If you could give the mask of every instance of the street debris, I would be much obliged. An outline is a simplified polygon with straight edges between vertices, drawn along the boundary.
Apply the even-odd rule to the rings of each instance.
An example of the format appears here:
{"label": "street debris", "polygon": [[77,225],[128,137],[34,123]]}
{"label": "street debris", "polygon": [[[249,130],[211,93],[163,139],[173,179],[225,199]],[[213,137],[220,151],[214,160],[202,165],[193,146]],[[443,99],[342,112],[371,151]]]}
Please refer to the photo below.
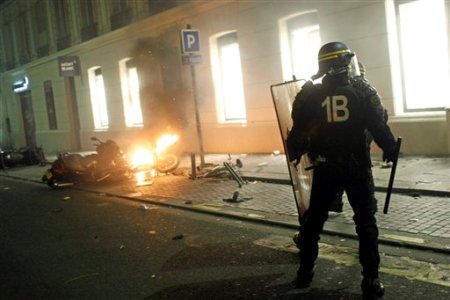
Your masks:
{"label": "street debris", "polygon": [[135,192],[125,195],[127,197],[133,197],[131,198],[136,197],[141,197],[142,195],[142,193],[140,192]]}
{"label": "street debris", "polygon": [[238,168],[242,168],[243,166],[243,165],[242,161],[238,158],[237,160],[236,158],[236,167]]}
{"label": "street debris", "polygon": [[233,194],[232,198],[225,198],[222,200],[226,202],[237,203],[242,202],[244,201],[254,199],[251,197],[241,197],[239,191],[235,191]]}
{"label": "street debris", "polygon": [[62,199],[65,201],[69,200],[72,198],[69,196],[67,196]]}
{"label": "street debris", "polygon": [[156,233],[156,231],[154,230],[150,230],[147,232],[151,235],[155,235]]}
{"label": "street debris", "polygon": [[121,250],[125,249],[125,245],[122,244],[119,248]]}
{"label": "street debris", "polygon": [[224,198],[223,201],[230,202],[235,202],[235,203],[239,202],[243,202],[244,201],[240,198],[240,194],[239,191],[235,191],[233,194],[232,198]]}
{"label": "street debris", "polygon": [[138,207],[142,210],[149,210],[149,206],[146,204],[142,204]]}
{"label": "street debris", "polygon": [[171,239],[174,240],[180,240],[184,238],[184,235],[182,234],[180,234],[175,236]]}
{"label": "street debris", "polygon": [[231,164],[224,162],[223,164],[225,167],[229,172],[234,180],[236,180],[239,185],[239,187],[242,187],[242,185],[246,184],[246,180],[245,182],[240,175],[235,171]]}
{"label": "street debris", "polygon": [[230,154],[228,154],[228,161],[222,163],[224,164],[222,165],[211,163],[205,163],[199,166],[193,166],[193,168],[188,176],[192,179],[207,178],[230,178],[234,179],[238,182],[240,186],[246,183],[241,177],[239,173],[239,169],[243,168],[243,163],[241,159],[237,158],[235,162],[232,162],[232,158]]}
{"label": "street debris", "polygon": [[280,155],[280,151],[278,150],[274,150],[273,153],[274,156],[276,156]]}
{"label": "street debris", "polygon": [[261,219],[265,218],[265,216],[257,214],[251,213],[250,213],[246,215],[250,218]]}
{"label": "street debris", "polygon": [[414,199],[418,199],[422,197],[421,196],[419,193],[415,192],[413,192],[412,194],[411,192],[411,195]]}
{"label": "street debris", "polygon": [[64,282],[64,284],[68,284],[74,281],[85,278],[94,276],[98,276],[100,274],[98,273],[89,273],[91,274],[86,274],[75,277]]}

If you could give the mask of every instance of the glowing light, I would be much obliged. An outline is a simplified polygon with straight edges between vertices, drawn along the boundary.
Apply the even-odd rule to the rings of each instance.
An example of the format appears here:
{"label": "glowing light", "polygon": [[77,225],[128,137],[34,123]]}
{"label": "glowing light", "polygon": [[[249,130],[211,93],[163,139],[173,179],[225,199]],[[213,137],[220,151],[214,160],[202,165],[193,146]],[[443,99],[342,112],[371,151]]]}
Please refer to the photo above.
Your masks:
{"label": "glowing light", "polygon": [[131,158],[130,164],[134,167],[149,166],[153,166],[155,162],[155,158],[153,152],[149,149],[142,148],[138,148],[132,153]]}
{"label": "glowing light", "polygon": [[153,179],[157,176],[157,172],[156,168],[157,160],[158,155],[162,153],[169,147],[175,144],[179,140],[179,136],[175,134],[164,134],[157,140],[155,148],[150,145],[139,147],[132,151],[130,157],[130,162],[131,166],[135,169],[135,177],[137,186],[141,186],[151,184],[153,184]]}
{"label": "glowing light", "polygon": [[159,138],[156,143],[155,153],[158,155],[162,153],[169,147],[173,145],[178,141],[179,137],[178,135],[174,134],[165,134]]}
{"label": "glowing light", "polygon": [[141,183],[145,182],[146,178],[146,172],[142,171],[141,172],[137,172],[135,175],[136,180],[137,184],[143,184]]}

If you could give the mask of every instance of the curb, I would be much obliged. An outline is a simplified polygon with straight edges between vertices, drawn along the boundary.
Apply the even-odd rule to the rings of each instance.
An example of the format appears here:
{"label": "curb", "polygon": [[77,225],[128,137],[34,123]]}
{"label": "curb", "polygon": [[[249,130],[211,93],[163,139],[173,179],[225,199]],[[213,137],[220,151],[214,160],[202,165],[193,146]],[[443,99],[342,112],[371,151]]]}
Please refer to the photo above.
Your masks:
{"label": "curb", "polygon": [[[396,194],[411,195],[418,195],[438,197],[450,197],[450,191],[431,190],[423,189],[407,188],[397,187],[393,187],[392,192]],[[253,176],[247,176],[243,175],[245,176],[241,176],[244,180],[249,181],[257,181],[276,184],[287,185],[291,185],[291,179],[276,178],[272,178]],[[379,187],[375,186],[375,192],[381,192],[386,193],[388,188],[384,187]]]}
{"label": "curb", "polygon": [[[225,207],[220,210],[216,210],[208,209],[203,206],[193,204],[192,200],[188,205],[186,200],[178,200],[175,198],[169,198],[157,196],[153,196],[145,198],[128,196],[85,188],[78,186],[65,187],[96,194],[101,193],[106,195],[140,203],[149,203],[155,205],[213,215],[240,220],[267,225],[272,226],[277,226],[294,230],[298,230],[297,218],[290,216],[287,218],[283,215],[272,214],[249,209],[241,208]],[[418,250],[432,251],[437,253],[450,254],[450,247],[440,247],[431,241],[427,241],[427,243],[421,244],[384,238],[382,237],[383,233],[396,232],[382,229],[379,229],[380,233],[379,244]],[[358,236],[351,230],[348,229],[349,225],[334,222],[330,220],[325,223],[323,234],[333,235],[358,241]],[[8,174],[0,174],[2,176],[30,182],[42,184],[41,181]],[[350,227],[354,230],[354,225]],[[402,234],[408,235],[406,232]],[[162,202],[163,199],[167,201]],[[415,235],[409,235],[412,237]]]}

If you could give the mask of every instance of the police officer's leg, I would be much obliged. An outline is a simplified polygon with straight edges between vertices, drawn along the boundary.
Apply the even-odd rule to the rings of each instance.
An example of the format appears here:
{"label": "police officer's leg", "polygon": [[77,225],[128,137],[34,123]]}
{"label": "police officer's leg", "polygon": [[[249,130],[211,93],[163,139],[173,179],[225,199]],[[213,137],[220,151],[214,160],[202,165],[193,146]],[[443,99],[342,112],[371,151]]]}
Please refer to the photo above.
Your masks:
{"label": "police officer's leg", "polygon": [[374,196],[374,187],[372,174],[370,169],[362,171],[360,175],[356,176],[345,185],[349,202],[353,209],[354,213],[354,220],[356,227],[356,231],[359,238],[359,258],[363,269],[362,273],[364,278],[362,283],[363,293],[367,292],[378,296],[382,296],[384,292],[384,288],[378,278],[378,273],[380,262],[380,258],[378,248],[378,229],[375,216],[377,209],[377,201]]}
{"label": "police officer's leg", "polygon": [[338,189],[336,190],[334,198],[330,205],[329,210],[329,211],[338,213],[342,213],[343,211],[343,195],[344,191],[343,187],[338,187]]}
{"label": "police officer's leg", "polygon": [[318,254],[318,243],[324,224],[328,217],[328,208],[334,196],[334,192],[336,189],[336,183],[330,180],[328,174],[319,168],[317,168],[314,175],[311,193],[310,206],[306,213],[304,221],[300,229],[299,248],[300,266],[297,275],[297,287],[301,288],[309,286],[312,280],[314,267]]}

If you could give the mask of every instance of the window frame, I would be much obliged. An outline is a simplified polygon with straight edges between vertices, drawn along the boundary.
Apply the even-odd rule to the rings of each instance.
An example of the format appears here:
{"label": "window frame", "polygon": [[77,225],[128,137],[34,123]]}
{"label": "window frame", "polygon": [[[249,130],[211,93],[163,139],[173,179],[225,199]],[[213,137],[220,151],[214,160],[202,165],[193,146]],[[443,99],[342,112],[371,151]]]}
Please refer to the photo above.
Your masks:
{"label": "window frame", "polygon": [[[386,10],[386,16],[388,32],[392,32],[389,36],[389,48],[391,64],[392,83],[394,96],[393,103],[395,110],[395,115],[440,114],[444,112],[446,107],[445,99],[443,99],[444,105],[439,107],[430,107],[408,108],[408,94],[406,81],[405,70],[405,54],[403,50],[401,27],[400,5],[408,4],[417,0],[402,1],[392,0],[386,0],[385,4]],[[450,81],[450,59],[449,36],[448,26],[449,27],[448,3],[443,0],[443,4],[445,8],[444,13],[444,21],[446,25],[444,29],[446,35],[447,45],[447,75]]]}
{"label": "window frame", "polygon": [[[315,74],[318,70],[317,59],[317,54],[321,46],[321,42],[320,25],[318,21],[318,10],[306,10],[289,15],[280,19],[279,22],[280,49],[282,62],[283,78],[286,82],[294,79],[300,79],[309,80],[311,76]],[[294,44],[292,38],[293,33],[300,30],[308,30],[309,32],[318,31],[319,42],[305,51],[310,55],[308,61],[316,62],[316,69],[307,70],[307,73],[312,73],[304,78],[306,74],[295,74],[297,68],[294,64],[294,57],[298,57],[298,53],[294,54],[293,51]]]}
{"label": "window frame", "polygon": [[[139,73],[134,61],[133,58],[126,58],[119,61],[119,66],[121,81],[121,85],[123,104],[125,123],[127,127],[143,127],[144,123],[143,120],[142,103],[140,97],[140,88],[138,89],[137,94],[138,99],[134,99],[133,95],[133,91],[131,90],[130,73],[130,69],[135,69],[137,80],[139,86]],[[136,122],[135,113],[139,113],[140,117],[138,122]],[[133,107],[139,106],[139,112],[133,110]]]}
{"label": "window frame", "polygon": [[[108,103],[106,95],[106,92],[102,70],[102,67],[97,66],[93,67],[88,70],[88,73],[90,88],[91,104],[94,122],[95,129],[101,130],[108,129],[110,124],[109,121]],[[102,101],[98,100],[99,96],[104,99]],[[103,90],[99,90],[100,84],[102,89]],[[101,77],[101,81],[99,81],[99,77]]]}
{"label": "window frame", "polygon": [[[247,123],[247,112],[241,59],[238,39],[236,31],[226,31],[210,37],[211,56],[211,60],[215,91],[216,107],[217,116],[219,124],[230,124],[234,123],[243,124]],[[223,60],[225,53],[224,51],[226,47],[234,46],[232,45],[237,44],[237,58],[235,67],[239,68],[239,80],[235,84],[233,90],[237,91],[239,100],[233,102],[227,101],[227,97],[226,90],[231,90],[224,87],[228,84],[224,80],[224,74],[227,70],[223,67],[226,65],[229,66],[229,64],[224,64]],[[227,114],[227,109],[237,104],[241,105],[240,110],[241,115],[232,116]]]}

